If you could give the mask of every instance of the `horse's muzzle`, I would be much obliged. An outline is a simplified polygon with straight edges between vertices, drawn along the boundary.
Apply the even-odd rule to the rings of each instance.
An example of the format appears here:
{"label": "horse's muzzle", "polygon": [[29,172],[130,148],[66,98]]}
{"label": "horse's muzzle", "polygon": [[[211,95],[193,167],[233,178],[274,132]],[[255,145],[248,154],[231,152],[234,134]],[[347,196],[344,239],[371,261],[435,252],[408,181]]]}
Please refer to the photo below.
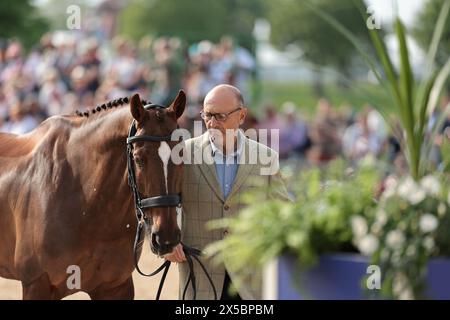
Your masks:
{"label": "horse's muzzle", "polygon": [[162,235],[158,232],[152,232],[151,235],[151,249],[153,253],[162,256],[164,255],[172,252],[174,247],[180,243],[181,237],[181,232],[178,230],[175,235],[172,239],[168,239],[161,236]]}

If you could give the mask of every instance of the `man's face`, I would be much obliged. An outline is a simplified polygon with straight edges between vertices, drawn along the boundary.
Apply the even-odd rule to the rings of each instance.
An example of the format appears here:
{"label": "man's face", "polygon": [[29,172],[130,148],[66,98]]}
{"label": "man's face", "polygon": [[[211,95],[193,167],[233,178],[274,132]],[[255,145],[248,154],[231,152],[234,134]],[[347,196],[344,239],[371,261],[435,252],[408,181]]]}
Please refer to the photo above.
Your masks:
{"label": "man's face", "polygon": [[[225,141],[227,129],[228,130],[236,131],[245,119],[247,111],[239,102],[235,95],[231,92],[227,90],[218,90],[210,94],[209,93],[205,99],[203,111],[206,114],[219,114],[217,113],[228,114],[225,121],[218,121],[215,116],[208,119],[204,119],[207,130],[216,129],[222,133],[222,141]],[[210,132],[214,138],[214,130]]]}

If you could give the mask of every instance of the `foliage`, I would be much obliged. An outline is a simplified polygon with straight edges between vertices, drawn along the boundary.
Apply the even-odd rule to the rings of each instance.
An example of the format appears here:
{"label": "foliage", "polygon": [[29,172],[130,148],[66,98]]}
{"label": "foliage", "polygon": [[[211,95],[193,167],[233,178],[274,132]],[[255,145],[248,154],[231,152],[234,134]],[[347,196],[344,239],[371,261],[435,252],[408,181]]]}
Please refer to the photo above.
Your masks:
{"label": "foliage", "polygon": [[48,22],[40,16],[38,12],[30,0],[16,0],[13,5],[7,1],[0,1],[0,38],[10,39],[11,38],[17,38],[24,44],[25,48],[29,48],[37,42],[38,42],[43,33],[45,33],[48,29]]}
{"label": "foliage", "polygon": [[211,222],[210,226],[214,228],[228,227],[231,234],[224,239],[209,246],[205,251],[214,256],[216,261],[227,261],[227,267],[244,277],[280,254],[290,252],[295,254],[302,266],[309,266],[314,264],[321,253],[343,250],[355,251],[351,244],[352,238],[352,232],[350,226],[350,218],[354,215],[365,215],[367,210],[375,206],[373,198],[374,190],[379,177],[379,172],[369,165],[363,166],[355,172],[345,170],[344,162],[340,160],[333,163],[329,168],[322,171],[317,168],[302,172],[297,176],[292,176],[289,185],[296,199],[295,203],[289,203],[277,200],[265,200],[266,190],[255,191],[246,195],[246,201],[249,205],[238,218],[227,219]]}
{"label": "foliage", "polygon": [[252,33],[255,19],[265,15],[266,9],[265,0],[218,0],[214,1],[204,0],[155,0],[151,1],[133,1],[124,11],[121,17],[120,31],[136,39],[149,34],[156,36],[177,36],[190,43],[206,39],[217,42],[223,35],[227,34],[235,37],[240,44],[248,49],[253,50],[253,40]]}
{"label": "foliage", "polygon": [[[298,45],[304,53],[304,58],[316,65],[333,67],[348,76],[353,62],[355,60],[356,50],[345,41],[345,37],[326,23],[322,19],[318,19],[314,12],[310,7],[306,6],[304,0],[280,0],[282,1],[273,1],[269,16],[272,27],[271,37],[274,44],[283,49],[290,44]],[[319,0],[313,2],[317,7],[331,15],[341,23],[348,29],[353,31],[356,36],[362,41],[368,45],[370,38],[364,21],[361,21],[359,12],[356,6],[349,0],[339,1]]]}

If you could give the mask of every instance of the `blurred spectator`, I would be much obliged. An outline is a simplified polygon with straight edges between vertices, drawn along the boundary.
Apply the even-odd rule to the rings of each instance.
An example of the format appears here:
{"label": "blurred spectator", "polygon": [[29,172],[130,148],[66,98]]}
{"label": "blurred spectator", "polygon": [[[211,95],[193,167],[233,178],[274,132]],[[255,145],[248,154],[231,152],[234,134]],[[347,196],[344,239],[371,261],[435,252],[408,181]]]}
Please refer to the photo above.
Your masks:
{"label": "blurred spectator", "polygon": [[[259,124],[258,127],[260,135],[258,138],[260,143],[264,144],[278,151],[279,151],[280,135],[280,129],[282,128],[283,124],[282,120],[278,117],[275,105],[268,104],[265,108],[265,118],[262,119]],[[276,134],[276,139],[272,138],[272,134]],[[260,129],[266,130],[264,132]]]}
{"label": "blurred spectator", "polygon": [[304,122],[297,118],[296,109],[297,109],[294,103],[290,102],[286,102],[283,106],[284,123],[283,124],[280,131],[280,146],[279,151],[280,159],[286,159],[294,155],[299,155],[303,153],[304,149],[308,144],[309,139],[308,136],[308,132],[306,124]]}
{"label": "blurred spectator", "polygon": [[[433,131],[438,124],[438,121],[442,121],[439,128],[437,128],[437,132],[431,152],[431,160],[437,168],[442,161],[441,148],[444,139],[450,137],[449,133],[450,129],[450,110],[446,110],[450,107],[450,89],[448,89],[446,93],[442,97],[440,103],[440,107],[435,109],[429,119],[428,128],[428,135],[430,135]],[[447,116],[442,116],[446,113],[447,111]],[[439,118],[444,117],[443,120]]]}
{"label": "blurred spectator", "polygon": [[24,134],[31,131],[38,126],[39,123],[37,119],[33,116],[28,108],[25,108],[21,101],[17,101],[11,109],[10,114],[10,120],[4,125],[10,133],[19,134]]}
{"label": "blurred spectator", "polygon": [[56,69],[50,69],[44,78],[42,86],[39,92],[39,103],[41,106],[45,106],[49,115],[56,115],[61,114],[62,105],[64,104],[63,98],[67,91],[66,85],[60,79],[58,73]]}
{"label": "blurred spectator", "polygon": [[325,99],[319,99],[317,107],[317,112],[310,129],[311,148],[309,148],[307,155],[309,160],[312,164],[319,165],[325,164],[331,160],[335,159],[341,152],[341,138],[339,134],[339,117],[329,101]]}
{"label": "blurred spectator", "polygon": [[348,127],[345,131],[342,140],[343,153],[351,162],[356,163],[367,155],[377,156],[380,151],[384,138],[381,134],[377,134],[377,130],[383,131],[382,130],[380,123],[376,117],[377,116],[373,116],[371,124],[369,117],[373,110],[368,107],[361,112],[357,116],[356,122]]}
{"label": "blurred spectator", "polygon": [[97,56],[98,44],[97,40],[93,38],[89,38],[82,41],[78,47],[80,59],[78,65],[82,71],[77,75],[81,76],[81,81],[84,85],[85,90],[94,94],[100,85],[100,61]]}
{"label": "blurred spectator", "polygon": [[219,45],[228,68],[228,80],[223,82],[232,84],[240,89],[245,100],[249,103],[251,100],[250,80],[256,66],[255,60],[248,50],[236,44],[230,36],[223,36]]}

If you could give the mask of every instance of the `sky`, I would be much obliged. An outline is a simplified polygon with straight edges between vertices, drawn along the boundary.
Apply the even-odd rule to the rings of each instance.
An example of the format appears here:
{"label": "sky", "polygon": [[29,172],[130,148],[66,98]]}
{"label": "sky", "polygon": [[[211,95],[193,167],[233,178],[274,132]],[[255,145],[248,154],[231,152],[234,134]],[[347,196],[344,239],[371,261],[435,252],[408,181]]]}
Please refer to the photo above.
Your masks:
{"label": "sky", "polygon": [[394,4],[397,3],[398,7],[398,12],[400,16],[406,25],[410,26],[414,21],[415,16],[427,0],[364,0],[368,5],[373,7],[375,14],[380,16],[381,22],[382,24],[389,23],[392,19],[394,11]]}

